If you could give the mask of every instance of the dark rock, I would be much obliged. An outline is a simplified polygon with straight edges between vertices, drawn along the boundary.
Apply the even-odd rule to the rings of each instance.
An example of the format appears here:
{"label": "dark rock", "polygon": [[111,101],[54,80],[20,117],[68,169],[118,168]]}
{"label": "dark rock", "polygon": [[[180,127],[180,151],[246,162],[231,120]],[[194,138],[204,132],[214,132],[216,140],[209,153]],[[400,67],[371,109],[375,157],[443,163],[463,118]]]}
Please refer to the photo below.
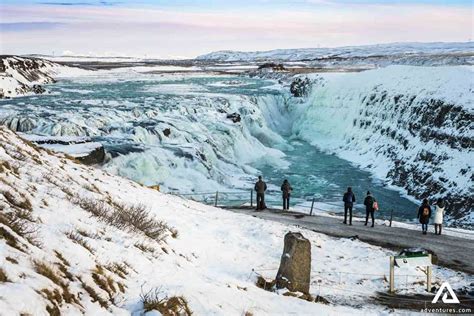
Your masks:
{"label": "dark rock", "polygon": [[235,112],[231,114],[229,114],[228,113],[227,118],[232,120],[234,122],[232,123],[237,123],[241,121],[241,117],[239,113],[235,113]]}
{"label": "dark rock", "polygon": [[328,305],[330,304],[329,300],[328,300],[325,298],[319,295],[315,298],[314,302],[323,304]]}
{"label": "dark rock", "polygon": [[77,157],[76,158],[77,160],[86,165],[100,164],[100,163],[104,162],[105,158],[105,150],[103,146],[97,148],[85,156]]}
{"label": "dark rock", "polygon": [[36,94],[41,94],[47,91],[41,86],[39,85],[33,85],[32,87],[32,91]]}
{"label": "dark rock", "polygon": [[275,71],[284,71],[285,69],[284,65],[282,64],[278,64],[271,62],[267,63],[265,63],[261,65],[260,64],[258,68],[259,70],[264,69],[271,69]]}
{"label": "dark rock", "polygon": [[311,87],[311,81],[307,78],[301,79],[303,78],[297,78],[291,83],[290,87],[290,91],[294,97],[304,97],[308,95],[310,91]]}
{"label": "dark rock", "polygon": [[301,233],[296,233],[290,232],[285,235],[284,242],[284,249],[281,258],[280,266],[277,274],[276,281],[277,288],[286,288],[293,292],[301,292],[307,294],[309,293],[310,285],[311,261],[311,245],[309,240],[304,237]]}
{"label": "dark rock", "polygon": [[163,132],[164,136],[169,137],[169,136],[171,133],[171,132],[170,128],[167,128],[163,130]]}
{"label": "dark rock", "polygon": [[269,291],[273,291],[276,281],[274,280],[267,280],[261,276],[258,276],[256,284],[256,286],[265,290]]}

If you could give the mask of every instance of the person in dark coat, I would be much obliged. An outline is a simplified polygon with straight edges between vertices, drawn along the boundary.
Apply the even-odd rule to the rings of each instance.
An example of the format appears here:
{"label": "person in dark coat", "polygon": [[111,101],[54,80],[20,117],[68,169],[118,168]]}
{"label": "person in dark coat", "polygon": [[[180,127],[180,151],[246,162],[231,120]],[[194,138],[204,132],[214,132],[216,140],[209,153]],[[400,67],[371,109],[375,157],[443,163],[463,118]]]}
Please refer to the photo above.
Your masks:
{"label": "person in dark coat", "polygon": [[419,208],[417,217],[422,225],[422,230],[423,234],[427,234],[428,225],[432,210],[429,204],[428,199],[424,199],[422,204]]}
{"label": "person in dark coat", "polygon": [[286,178],[281,186],[281,187],[283,202],[283,210],[289,210],[289,202],[291,193],[293,189],[287,179]]}
{"label": "person in dark coat", "polygon": [[368,191],[366,196],[364,200],[364,204],[366,208],[366,217],[365,226],[367,226],[368,222],[369,215],[370,215],[372,220],[372,224],[371,227],[374,227],[374,211],[375,213],[374,203],[376,202],[375,198],[371,195],[370,191]]}
{"label": "person in dark coat", "polygon": [[257,194],[257,205],[256,210],[263,210],[266,208],[265,203],[265,191],[267,190],[267,186],[265,182],[262,180],[262,176],[259,176],[254,188]]}
{"label": "person in dark coat", "polygon": [[343,195],[344,209],[344,224],[347,224],[347,214],[348,210],[350,212],[349,221],[349,225],[352,225],[352,217],[353,203],[355,203],[356,199],[351,187],[348,187],[347,192]]}

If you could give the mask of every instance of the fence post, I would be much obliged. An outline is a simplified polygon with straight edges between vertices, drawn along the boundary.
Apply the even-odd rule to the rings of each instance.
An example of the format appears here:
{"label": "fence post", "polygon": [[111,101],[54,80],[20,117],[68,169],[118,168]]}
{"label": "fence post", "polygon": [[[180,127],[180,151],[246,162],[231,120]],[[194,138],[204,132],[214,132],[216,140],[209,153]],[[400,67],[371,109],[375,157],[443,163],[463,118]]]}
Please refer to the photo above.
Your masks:
{"label": "fence post", "polygon": [[432,256],[433,255],[429,254],[429,261],[430,265],[428,266],[427,267],[427,272],[426,270],[427,278],[427,291],[430,292],[431,292],[432,273],[432,269],[431,265],[432,261]]}
{"label": "fence post", "polygon": [[253,191],[251,188],[250,197],[250,207],[253,208]]}
{"label": "fence post", "polygon": [[215,207],[217,207],[218,199],[218,191],[216,191],[215,200]]}
{"label": "fence post", "polygon": [[313,208],[315,200],[315,198],[313,197],[311,206],[310,215],[311,216],[312,216]]}
{"label": "fence post", "polygon": [[393,209],[391,209],[390,222],[389,228],[390,227],[392,227],[393,213]]}
{"label": "fence post", "polygon": [[389,291],[390,293],[394,293],[394,265],[395,261],[393,256],[390,256],[390,274],[389,279],[390,287]]}

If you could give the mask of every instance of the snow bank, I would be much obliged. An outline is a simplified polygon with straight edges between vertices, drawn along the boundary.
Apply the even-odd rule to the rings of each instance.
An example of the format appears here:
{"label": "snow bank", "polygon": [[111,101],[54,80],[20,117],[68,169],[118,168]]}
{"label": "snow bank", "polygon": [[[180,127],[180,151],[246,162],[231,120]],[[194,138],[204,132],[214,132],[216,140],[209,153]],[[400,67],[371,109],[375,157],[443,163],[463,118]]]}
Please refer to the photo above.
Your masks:
{"label": "snow bank", "polygon": [[407,194],[419,198],[429,198],[433,201],[439,197],[449,198],[451,219],[458,225],[472,225],[468,218],[472,210],[472,164],[474,101],[473,67],[426,67],[392,66],[382,69],[330,77],[324,85],[313,88],[313,93],[306,108],[293,125],[294,136],[302,138],[326,151],[335,153],[342,158],[353,162],[374,172],[376,176],[404,189]]}
{"label": "snow bank", "polygon": [[[366,301],[369,296],[388,289],[388,257],[392,252],[354,240],[334,238],[293,227],[236,214],[154,191],[122,178],[110,175],[102,171],[76,164],[61,157],[31,147],[5,128],[0,128],[0,193],[0,210],[2,217],[20,210],[29,217],[36,232],[33,239],[25,239],[10,229],[4,221],[0,224],[4,237],[6,232],[14,238],[0,240],[0,264],[8,282],[0,282],[0,310],[9,314],[46,314],[46,308],[56,308],[63,314],[126,315],[143,312],[139,294],[159,288],[163,296],[183,295],[196,315],[241,315],[248,312],[258,315],[293,314],[358,315],[379,315],[393,311]],[[332,305],[314,303],[265,291],[255,286],[256,272],[270,278],[276,274],[283,245],[284,234],[290,230],[302,232],[312,243],[312,266],[311,293],[328,299]],[[164,221],[178,231],[176,238],[169,236],[162,242],[153,240],[140,233],[119,229],[103,222],[84,209],[77,197],[104,201],[111,206],[120,203],[132,205],[140,204],[148,208],[156,219]],[[396,272],[408,277],[398,278],[397,288],[401,293],[425,291],[417,282],[424,278],[424,273],[410,268],[404,268]],[[447,279],[455,289],[468,285],[473,277],[435,266],[433,284],[440,284]],[[66,289],[70,292],[68,303],[60,299],[47,299],[47,291],[58,293],[60,298]],[[38,262],[47,264],[57,278],[45,277],[45,271],[37,269]],[[105,277],[115,290],[101,282]]]}

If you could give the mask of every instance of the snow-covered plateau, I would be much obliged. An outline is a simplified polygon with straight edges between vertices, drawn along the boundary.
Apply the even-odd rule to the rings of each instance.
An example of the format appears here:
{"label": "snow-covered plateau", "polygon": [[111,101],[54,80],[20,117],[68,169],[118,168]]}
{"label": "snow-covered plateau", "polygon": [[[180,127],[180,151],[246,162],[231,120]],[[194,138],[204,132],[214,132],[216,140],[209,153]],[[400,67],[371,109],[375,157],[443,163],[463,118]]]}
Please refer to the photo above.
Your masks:
{"label": "snow-covered plateau", "polygon": [[233,51],[220,51],[198,56],[197,60],[201,61],[224,62],[255,62],[278,61],[286,62],[288,66],[295,65],[311,65],[316,67],[351,66],[357,65],[362,66],[378,67],[397,64],[408,65],[430,66],[449,65],[472,65],[474,53],[474,42],[446,43],[396,43],[361,46],[353,46],[330,48],[279,49],[268,51],[245,52]]}
{"label": "snow-covered plateau", "polygon": [[[102,170],[78,164],[59,154],[54,154],[33,145],[6,128],[0,127],[0,294],[0,311],[10,315],[30,314],[35,315],[61,314],[74,315],[140,315],[152,308],[150,298],[143,300],[147,293],[156,294],[159,300],[176,302],[198,315],[374,315],[415,313],[381,306],[375,299],[379,293],[388,290],[388,258],[393,252],[352,239],[337,239],[313,232],[230,212],[155,191],[123,178],[111,175]],[[258,275],[273,279],[277,271],[283,245],[283,236],[289,231],[299,231],[310,240],[312,253],[310,294],[328,300],[329,306],[283,295],[286,291],[268,292],[254,285]],[[404,267],[398,269],[396,286],[399,293],[423,293],[424,289],[420,284],[426,275],[416,268]],[[474,279],[469,275],[433,266],[433,285],[438,286],[447,279],[455,290],[468,288]],[[140,221],[130,221],[126,214],[144,214],[145,225]],[[166,305],[160,307],[162,313],[166,312]]]}

